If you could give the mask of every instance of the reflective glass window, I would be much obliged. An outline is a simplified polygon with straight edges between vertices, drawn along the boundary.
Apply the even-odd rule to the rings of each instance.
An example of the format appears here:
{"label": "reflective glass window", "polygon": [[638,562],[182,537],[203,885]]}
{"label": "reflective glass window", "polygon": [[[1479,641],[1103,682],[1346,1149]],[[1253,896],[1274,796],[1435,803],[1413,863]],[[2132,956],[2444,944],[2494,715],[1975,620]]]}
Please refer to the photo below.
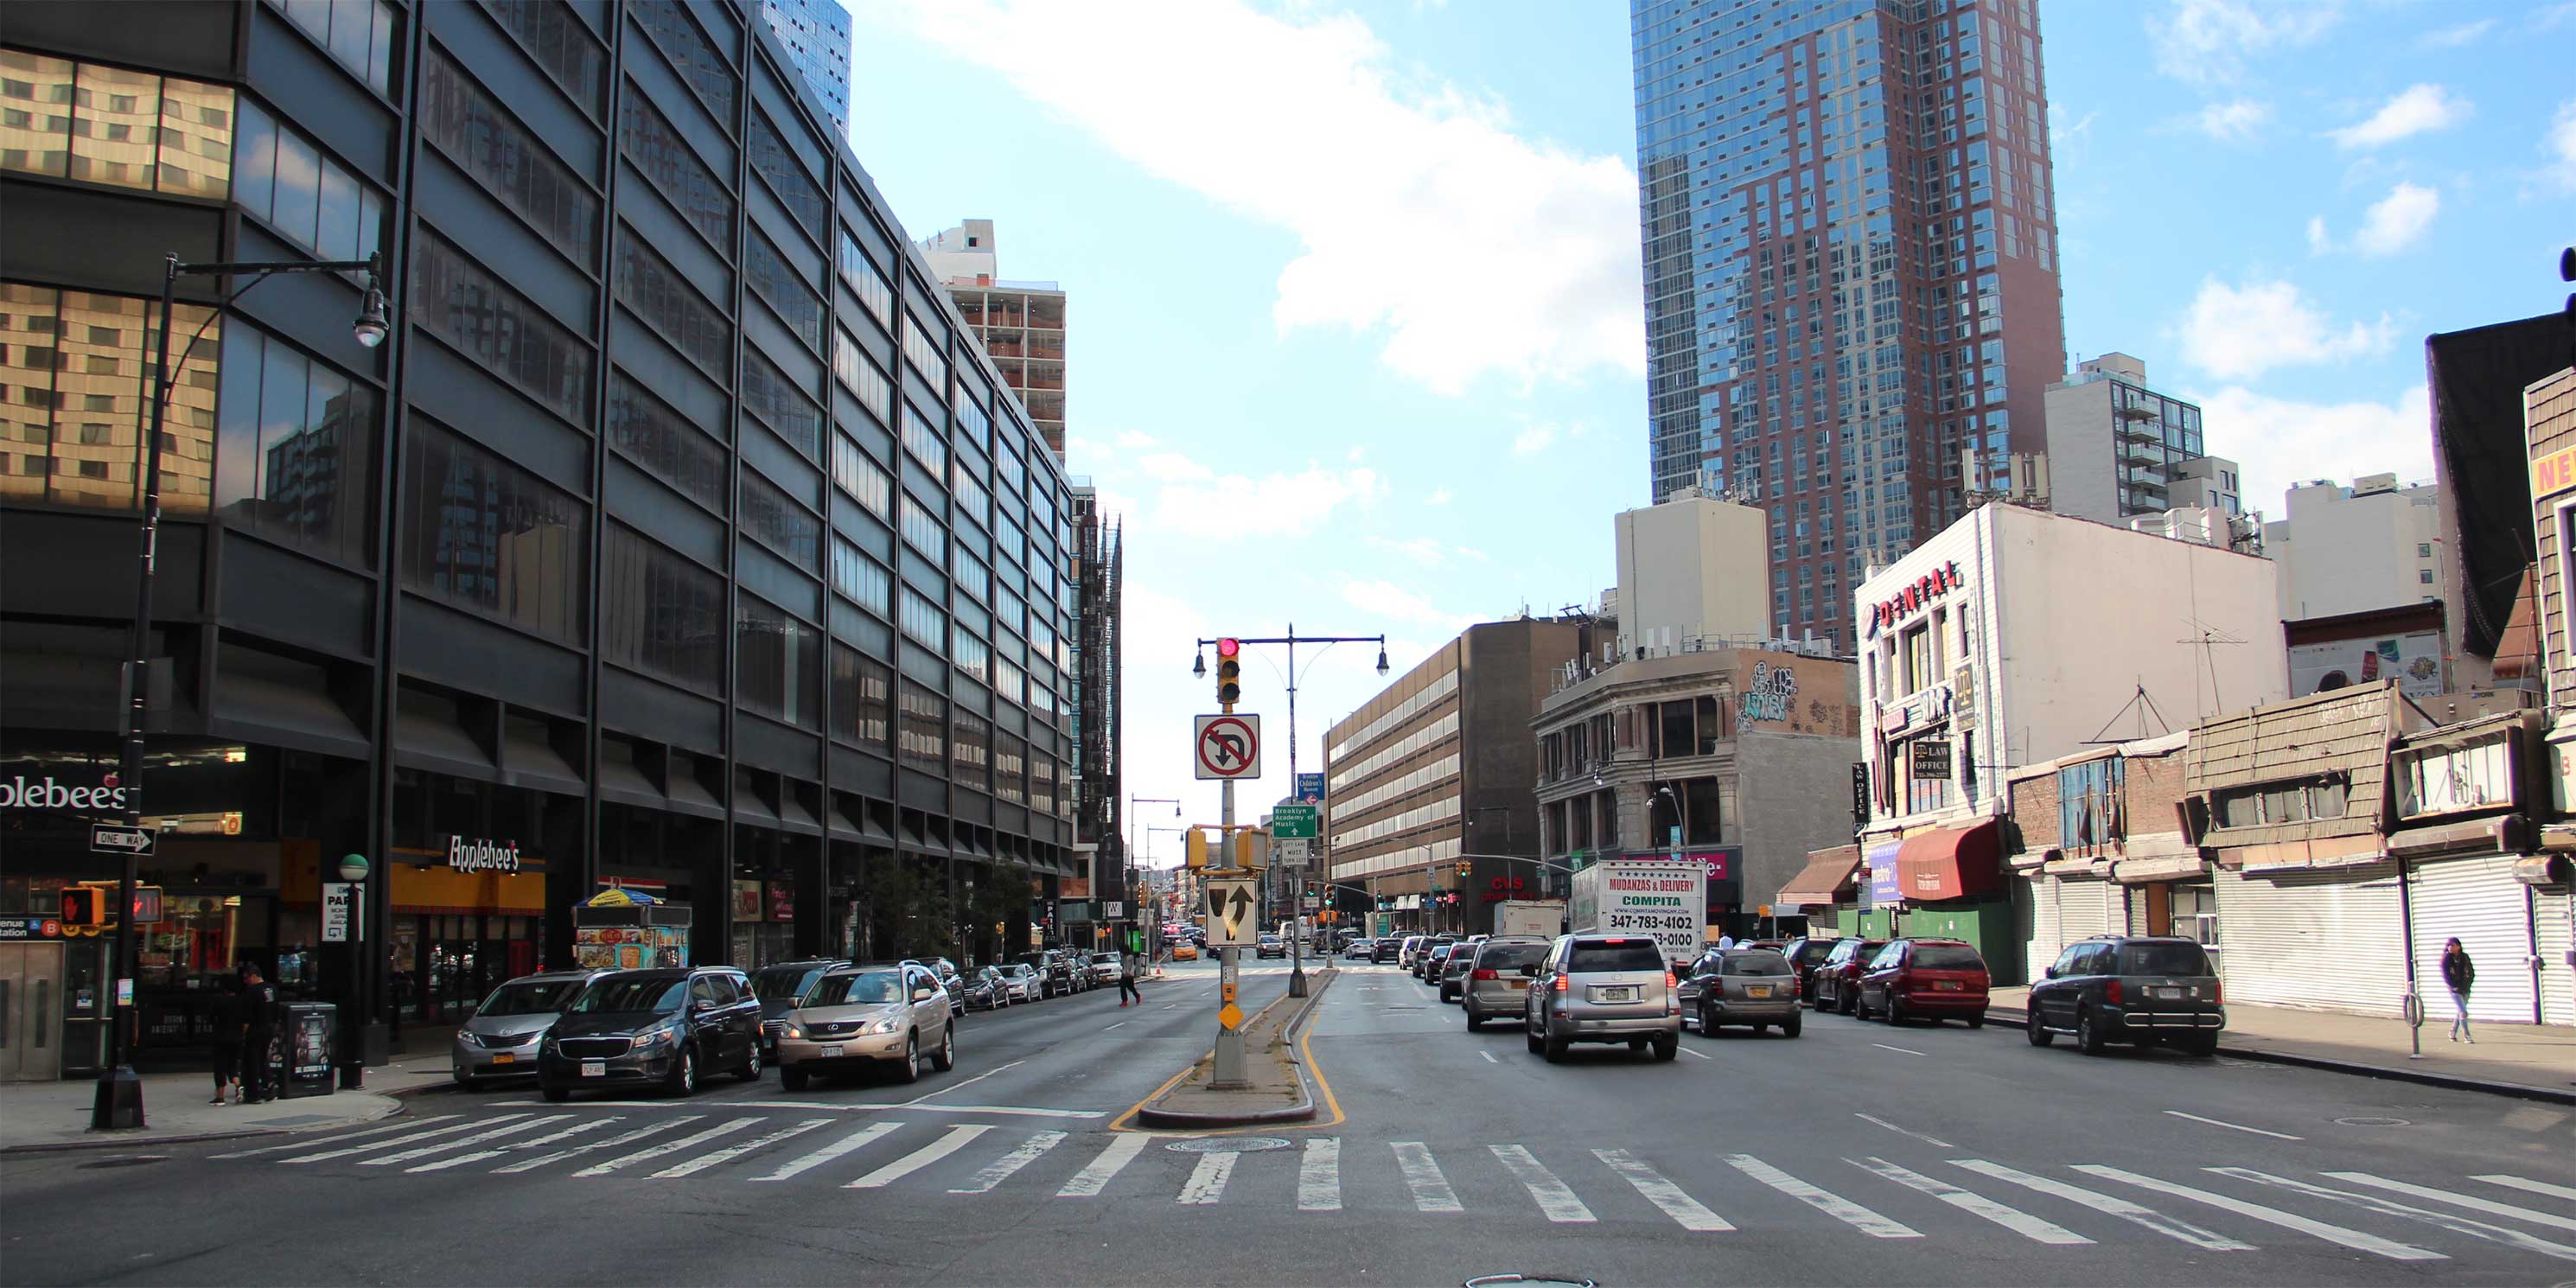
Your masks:
{"label": "reflective glass window", "polygon": [[819,355],[824,351],[824,308],[821,298],[805,283],[800,280],[785,257],[760,233],[752,230],[746,236],[744,273],[755,294],[770,306],[797,336]]}
{"label": "reflective glass window", "polygon": [[909,680],[899,680],[898,755],[915,767],[937,772],[944,767],[947,699]]}
{"label": "reflective glass window", "polygon": [[725,490],[731,464],[724,444],[660,401],[623,372],[612,375],[607,422],[608,442],[623,454],[681,492],[720,514],[725,510]]}
{"label": "reflective glass window", "polygon": [[891,382],[845,328],[835,326],[832,358],[835,375],[881,423],[893,419]]}
{"label": "reflective glass window", "polygon": [[799,568],[814,572],[820,569],[821,522],[815,515],[756,473],[747,469],[741,475],[742,492],[739,519],[742,528]]}
{"label": "reflective glass window", "polygon": [[277,9],[351,72],[380,94],[391,94],[391,52],[397,41],[398,15],[386,0],[285,0],[270,0],[271,7]]}
{"label": "reflective glass window", "polygon": [[822,190],[763,116],[753,113],[746,147],[752,169],[758,172],[788,211],[818,242],[823,238],[826,202]]}
{"label": "reflective glass window", "polygon": [[606,61],[604,49],[571,7],[556,0],[482,0],[483,7],[584,111],[595,117],[599,115],[606,90]]}
{"label": "reflective glass window", "polygon": [[214,507],[227,521],[357,567],[370,567],[380,400],[374,389],[237,318],[228,319],[222,342],[224,373],[214,485]]}
{"label": "reflective glass window", "polygon": [[601,204],[579,177],[457,65],[432,48],[423,66],[420,118],[423,133],[481,185],[578,265],[592,266]]}
{"label": "reflective glass window", "polygon": [[623,230],[619,238],[615,283],[617,297],[680,351],[724,384],[732,382],[732,331],[730,322],[631,230]]}
{"label": "reflective glass window", "polygon": [[629,93],[621,100],[620,140],[626,155],[697,230],[722,252],[729,254],[735,205],[733,197],[663,115],[640,93]]}
{"label": "reflective glass window", "polygon": [[476,263],[424,228],[413,243],[407,310],[424,329],[458,347],[552,410],[584,425],[589,421],[592,350],[532,304],[501,285]]}
{"label": "reflective glass window", "polygon": [[732,132],[739,80],[679,0],[630,0],[621,8],[648,31],[685,80],[699,93],[720,128]]}
{"label": "reflective glass window", "polygon": [[954,714],[951,741],[951,777],[953,782],[981,790],[988,789],[990,778],[991,729],[989,723],[981,716],[960,708]]}
{"label": "reflective glass window", "polygon": [[821,631],[757,597],[742,593],[736,618],[737,702],[743,708],[805,728],[820,729],[822,721]]}
{"label": "reflective glass window", "polygon": [[851,543],[836,536],[833,540],[830,576],[834,589],[844,597],[882,618],[890,615],[891,573]]}
{"label": "reflective glass window", "polygon": [[837,234],[836,264],[839,275],[881,324],[891,327],[893,298],[890,286],[845,226]]}
{"label": "reflective glass window", "polygon": [[712,696],[720,691],[724,639],[725,589],[722,577],[612,520],[603,535],[602,574],[602,659]]}
{"label": "reflective glass window", "polygon": [[820,461],[823,412],[754,346],[745,347],[740,395],[742,403],[810,460]]}
{"label": "reflective glass window", "polygon": [[945,654],[947,618],[945,613],[928,598],[906,585],[901,592],[898,623],[905,636],[937,652]]}
{"label": "reflective glass window", "polygon": [[71,152],[73,105],[76,71],[73,61],[45,57],[14,49],[0,49],[0,170],[27,172],[60,177],[68,174]]}
{"label": "reflective glass window", "polygon": [[585,505],[505,460],[415,415],[408,429],[400,558],[405,586],[479,611],[551,639],[578,646],[585,636]]}
{"label": "reflective glass window", "polygon": [[892,486],[890,476],[870,459],[855,440],[845,434],[835,434],[833,473],[836,484],[880,518],[889,518]]}
{"label": "reflective glass window", "polygon": [[885,752],[889,735],[891,674],[888,667],[836,641],[831,644],[832,732],[843,740]]}

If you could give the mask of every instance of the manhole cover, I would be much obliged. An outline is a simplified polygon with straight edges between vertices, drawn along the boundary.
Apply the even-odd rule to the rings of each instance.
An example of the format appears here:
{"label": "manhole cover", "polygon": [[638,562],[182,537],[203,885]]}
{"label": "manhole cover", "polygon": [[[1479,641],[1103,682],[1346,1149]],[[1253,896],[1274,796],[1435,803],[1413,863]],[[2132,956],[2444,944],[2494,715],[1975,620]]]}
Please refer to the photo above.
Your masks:
{"label": "manhole cover", "polygon": [[1171,1142],[1166,1145],[1167,1150],[1188,1153],[1255,1152],[1289,1148],[1290,1142],[1284,1139],[1268,1137],[1204,1137]]}
{"label": "manhole cover", "polygon": [[2340,1125],[2362,1127],[2399,1127],[2411,1125],[2411,1120],[2392,1117],[2364,1116],[2353,1116],[2333,1120]]}
{"label": "manhole cover", "polygon": [[103,1169],[128,1167],[160,1163],[168,1160],[169,1155],[135,1155],[106,1159],[79,1165],[85,1169]]}
{"label": "manhole cover", "polygon": [[1485,1288],[1504,1285],[1526,1285],[1535,1288],[1598,1288],[1593,1280],[1574,1275],[1553,1273],[1523,1274],[1515,1272],[1474,1277],[1464,1281],[1464,1288]]}

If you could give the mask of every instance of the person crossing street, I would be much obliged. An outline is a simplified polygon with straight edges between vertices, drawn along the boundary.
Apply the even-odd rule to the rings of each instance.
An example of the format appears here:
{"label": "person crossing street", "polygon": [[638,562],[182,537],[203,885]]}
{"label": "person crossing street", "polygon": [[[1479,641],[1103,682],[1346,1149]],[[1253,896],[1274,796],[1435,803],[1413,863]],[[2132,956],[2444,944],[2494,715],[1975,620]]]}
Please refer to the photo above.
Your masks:
{"label": "person crossing street", "polygon": [[1120,1006],[1124,1008],[1130,1004],[1131,999],[1141,1006],[1141,994],[1137,986],[1138,978],[1142,968],[1138,954],[1132,950],[1121,951],[1119,983],[1121,994]]}

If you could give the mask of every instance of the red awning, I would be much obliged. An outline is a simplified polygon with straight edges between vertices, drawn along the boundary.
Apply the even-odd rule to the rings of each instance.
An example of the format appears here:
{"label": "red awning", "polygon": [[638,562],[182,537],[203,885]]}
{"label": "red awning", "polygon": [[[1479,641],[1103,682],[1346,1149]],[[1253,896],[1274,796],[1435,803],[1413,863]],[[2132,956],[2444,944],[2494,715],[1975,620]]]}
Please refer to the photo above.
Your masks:
{"label": "red awning", "polygon": [[1937,901],[1973,897],[1998,887],[1999,827],[1995,820],[1989,819],[1964,827],[1933,830],[1904,838],[1897,857],[1900,894],[1909,902]]}
{"label": "red awning", "polygon": [[1787,906],[1833,905],[1843,901],[1846,892],[1855,890],[1855,876],[1861,857],[1857,846],[1843,846],[1812,852],[1808,863],[1776,896],[1774,903]]}

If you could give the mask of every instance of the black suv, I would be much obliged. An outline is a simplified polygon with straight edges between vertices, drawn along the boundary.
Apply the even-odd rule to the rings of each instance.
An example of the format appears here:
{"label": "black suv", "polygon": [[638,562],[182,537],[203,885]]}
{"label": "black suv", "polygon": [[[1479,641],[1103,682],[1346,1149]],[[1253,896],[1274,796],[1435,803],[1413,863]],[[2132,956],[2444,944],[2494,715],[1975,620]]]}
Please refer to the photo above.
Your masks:
{"label": "black suv", "polygon": [[848,964],[845,960],[817,958],[775,963],[750,972],[751,989],[760,1001],[762,1018],[760,1043],[764,1059],[775,1063],[778,1037],[784,1026],[784,1017],[796,1008],[800,998],[827,969]]}
{"label": "black suv", "polygon": [[694,1093],[704,1072],[729,1071],[749,1082],[760,1079],[763,1063],[759,1037],[761,1006],[745,974],[732,967],[625,969],[596,976],[575,996],[542,1041],[538,1063],[540,1085],[547,1101],[566,1101],[574,1091],[648,1085],[680,1097]]}
{"label": "black suv", "polygon": [[2073,1035],[2084,1054],[2099,1054],[2109,1042],[2128,1042],[2142,1047],[2163,1043],[2200,1057],[2214,1054],[2225,1019],[2221,986],[2215,967],[2198,942],[2189,938],[2102,936],[2071,944],[2030,990],[2028,1036],[2033,1046],[2047,1046],[2059,1032]]}
{"label": "black suv", "polygon": [[1834,939],[1803,937],[1792,940],[1779,951],[1789,960],[1799,984],[1802,1001],[1812,1006],[1816,1001],[1816,968],[1822,965],[1831,954],[1838,941]]}

